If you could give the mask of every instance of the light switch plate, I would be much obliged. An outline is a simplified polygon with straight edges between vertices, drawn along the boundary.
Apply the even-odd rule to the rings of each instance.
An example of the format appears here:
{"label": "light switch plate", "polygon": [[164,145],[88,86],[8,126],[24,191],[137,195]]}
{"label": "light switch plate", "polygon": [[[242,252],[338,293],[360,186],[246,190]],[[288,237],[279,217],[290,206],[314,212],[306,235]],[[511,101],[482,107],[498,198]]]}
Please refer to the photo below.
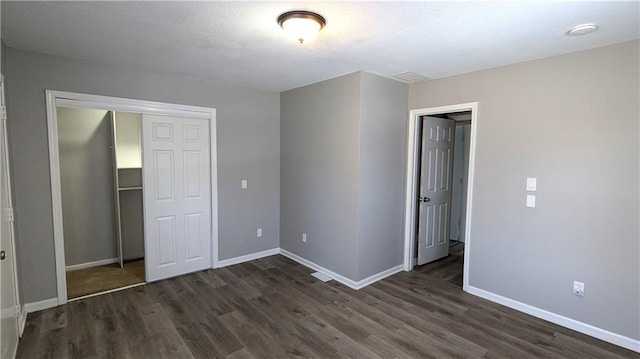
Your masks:
{"label": "light switch plate", "polygon": [[533,208],[535,208],[536,204],[536,196],[534,195],[527,195],[526,198],[526,207]]}
{"label": "light switch plate", "polygon": [[247,180],[242,180],[241,183],[241,188],[243,189],[247,189],[248,187],[248,185]]}
{"label": "light switch plate", "polygon": [[527,178],[526,181],[526,190],[529,191],[536,191],[536,178]]}

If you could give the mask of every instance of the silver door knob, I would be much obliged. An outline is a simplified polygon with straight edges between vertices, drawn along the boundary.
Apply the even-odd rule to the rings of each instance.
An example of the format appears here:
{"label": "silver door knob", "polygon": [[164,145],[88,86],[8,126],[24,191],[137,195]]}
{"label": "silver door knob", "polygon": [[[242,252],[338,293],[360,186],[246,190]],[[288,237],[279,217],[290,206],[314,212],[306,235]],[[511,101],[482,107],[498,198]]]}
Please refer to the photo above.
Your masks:
{"label": "silver door knob", "polygon": [[0,252],[0,260],[5,260],[6,256],[6,252],[3,250],[1,251]]}
{"label": "silver door knob", "polygon": [[420,202],[424,202],[425,203],[430,202],[430,198],[426,197],[420,197],[419,200]]}

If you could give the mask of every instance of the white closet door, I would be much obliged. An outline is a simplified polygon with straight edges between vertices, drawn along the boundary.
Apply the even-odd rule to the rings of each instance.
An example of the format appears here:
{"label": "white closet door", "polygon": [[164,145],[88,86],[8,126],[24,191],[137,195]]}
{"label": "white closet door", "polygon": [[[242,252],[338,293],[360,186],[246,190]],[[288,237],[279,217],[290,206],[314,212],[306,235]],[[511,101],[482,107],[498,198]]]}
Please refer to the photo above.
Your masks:
{"label": "white closet door", "polygon": [[210,149],[209,124],[207,120],[155,115],[143,115],[143,176],[145,236],[145,260],[147,281],[153,281],[197,271],[211,267],[211,220]]}

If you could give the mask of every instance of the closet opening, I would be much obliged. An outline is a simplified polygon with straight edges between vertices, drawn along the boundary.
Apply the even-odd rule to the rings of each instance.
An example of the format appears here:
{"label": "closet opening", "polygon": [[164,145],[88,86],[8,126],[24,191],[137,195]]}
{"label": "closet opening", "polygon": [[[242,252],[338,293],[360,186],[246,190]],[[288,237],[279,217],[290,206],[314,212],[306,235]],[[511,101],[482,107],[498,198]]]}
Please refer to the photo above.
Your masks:
{"label": "closet opening", "polygon": [[[58,91],[46,90],[46,99],[53,225],[56,271],[57,305],[73,300],[216,267],[218,260],[216,109],[203,107]],[[85,278],[85,289],[75,292],[76,277]]]}
{"label": "closet opening", "polygon": [[145,283],[143,201],[141,129],[141,114],[89,108],[56,106],[61,195],[67,296],[70,300]]}

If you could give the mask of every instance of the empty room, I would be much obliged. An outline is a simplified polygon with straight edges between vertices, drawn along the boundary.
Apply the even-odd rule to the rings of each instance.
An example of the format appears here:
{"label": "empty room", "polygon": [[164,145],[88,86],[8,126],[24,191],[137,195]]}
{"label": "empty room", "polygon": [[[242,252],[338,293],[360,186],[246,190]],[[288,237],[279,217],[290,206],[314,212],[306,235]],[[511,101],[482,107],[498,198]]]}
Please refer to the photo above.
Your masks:
{"label": "empty room", "polygon": [[361,1],[355,2],[193,1],[4,1],[0,1],[0,308],[0,358],[620,358],[640,358],[640,1],[542,1],[520,2],[452,1]]}

